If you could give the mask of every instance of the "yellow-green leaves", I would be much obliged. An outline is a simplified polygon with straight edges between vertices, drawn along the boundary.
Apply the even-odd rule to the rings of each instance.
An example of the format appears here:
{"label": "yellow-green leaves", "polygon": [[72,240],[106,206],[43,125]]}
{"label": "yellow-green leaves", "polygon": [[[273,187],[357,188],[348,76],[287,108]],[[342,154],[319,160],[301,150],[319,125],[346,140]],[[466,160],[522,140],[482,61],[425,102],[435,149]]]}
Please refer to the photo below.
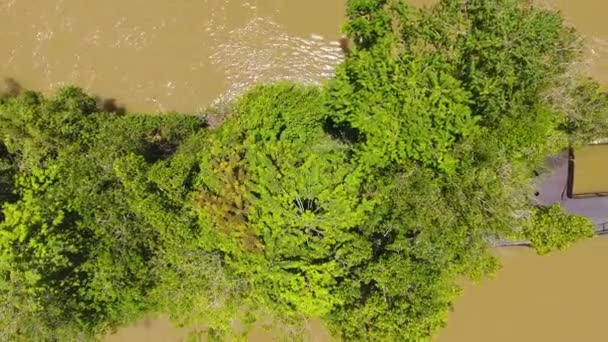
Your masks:
{"label": "yellow-green leaves", "polygon": [[471,114],[469,107],[470,97],[458,81],[446,72],[446,67],[438,60],[413,56],[399,56],[392,60],[386,60],[382,53],[371,50],[352,54],[338,70],[336,78],[330,89],[330,118],[336,122],[346,125],[357,132],[358,137],[352,141],[357,148],[359,156],[367,166],[382,168],[395,164],[401,165],[409,159],[444,172],[453,172],[457,163],[451,151],[456,143],[474,132],[476,120]]}
{"label": "yellow-green leaves", "polygon": [[319,316],[344,340],[379,341],[417,341],[429,339],[445,322],[461,276],[480,278],[498,267],[488,250],[490,237],[512,237],[523,222],[514,213],[534,211],[523,232],[541,253],[562,248],[593,233],[590,221],[566,214],[557,207],[533,209],[530,199],[532,176],[546,156],[570,141],[583,142],[604,132],[606,96],[594,83],[562,85],[563,71],[576,52],[575,35],[564,27],[559,15],[532,7],[523,0],[443,0],[430,9],[412,9],[399,0],[349,0],[345,30],[354,45],[334,77],[321,87],[282,83],[255,87],[223,109],[230,113],[223,124],[205,131],[202,120],[190,115],[119,115],[98,111],[94,100],[77,88],[66,88],[49,98],[35,92],[0,101],[0,316],[0,332],[15,340],[68,340],[91,338],[109,328],[153,312],[169,312],[177,323],[208,326],[213,339],[245,338],[246,330],[230,333],[236,322],[248,326],[258,318],[292,328],[308,316]]}
{"label": "yellow-green leaves", "polygon": [[576,215],[572,215],[566,212],[558,205],[554,205],[546,208],[537,208],[533,211],[532,215],[522,231],[522,237],[531,241],[533,246],[539,254],[545,254],[554,250],[561,250],[565,249],[577,241],[595,236],[594,232],[595,224],[589,219],[585,217]]}

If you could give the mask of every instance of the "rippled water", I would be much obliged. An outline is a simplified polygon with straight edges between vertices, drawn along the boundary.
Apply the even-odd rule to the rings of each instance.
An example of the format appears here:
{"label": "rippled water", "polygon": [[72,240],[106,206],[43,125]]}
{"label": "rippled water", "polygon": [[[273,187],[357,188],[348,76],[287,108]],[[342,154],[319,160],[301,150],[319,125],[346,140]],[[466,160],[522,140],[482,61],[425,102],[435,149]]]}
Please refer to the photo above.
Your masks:
{"label": "rippled water", "polygon": [[332,75],[333,66],[343,57],[338,42],[344,4],[343,0],[261,0],[257,1],[203,0],[150,1],[138,0],[108,0],[101,2],[74,0],[0,1],[0,35],[3,48],[0,52],[0,77],[13,79],[24,88],[48,91],[62,84],[76,84],[103,98],[113,98],[120,105],[132,111],[198,111],[217,101],[229,99],[255,83],[284,80],[313,83]]}

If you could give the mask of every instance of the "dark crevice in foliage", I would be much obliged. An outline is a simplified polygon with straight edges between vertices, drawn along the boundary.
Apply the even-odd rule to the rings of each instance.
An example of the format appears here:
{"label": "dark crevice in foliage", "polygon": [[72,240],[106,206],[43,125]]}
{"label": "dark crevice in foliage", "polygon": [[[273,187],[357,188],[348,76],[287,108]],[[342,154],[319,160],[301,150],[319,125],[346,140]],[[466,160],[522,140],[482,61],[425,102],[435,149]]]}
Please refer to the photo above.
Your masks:
{"label": "dark crevice in foliage", "polygon": [[328,118],[325,122],[324,127],[324,131],[333,138],[342,142],[350,144],[354,144],[363,142],[365,138],[357,128],[353,128],[348,122],[344,122],[336,123],[333,118]]}
{"label": "dark crevice in foliage", "polygon": [[154,163],[160,160],[165,160],[172,156],[177,150],[178,145],[170,142],[161,138],[162,140],[151,143],[146,143],[144,148],[141,152],[144,157],[148,163]]}
{"label": "dark crevice in foliage", "polygon": [[317,214],[321,214],[323,213],[323,209],[318,202],[318,199],[308,199],[304,198],[304,199],[297,198],[292,202],[295,208],[296,208],[302,213],[309,212]]}
{"label": "dark crevice in foliage", "polygon": [[[0,206],[6,202],[12,202],[17,199],[14,189],[15,177],[18,171],[17,165],[18,161],[16,155],[9,153],[5,145],[0,141]],[[0,223],[2,220],[2,214],[0,211]]]}

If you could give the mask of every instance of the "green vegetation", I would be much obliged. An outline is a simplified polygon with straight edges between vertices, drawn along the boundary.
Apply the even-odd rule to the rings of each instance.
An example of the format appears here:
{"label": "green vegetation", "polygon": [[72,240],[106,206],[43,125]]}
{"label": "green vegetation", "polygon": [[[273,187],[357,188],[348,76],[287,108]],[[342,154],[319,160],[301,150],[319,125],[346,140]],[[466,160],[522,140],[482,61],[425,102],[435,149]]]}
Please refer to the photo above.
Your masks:
{"label": "green vegetation", "polygon": [[567,215],[559,207],[541,208],[534,205],[532,183],[535,171],[543,170],[545,157],[575,143],[583,143],[604,137],[608,95],[593,81],[569,76],[580,49],[576,33],[565,27],[559,15],[516,0],[444,0],[432,8],[418,10],[394,0],[349,0],[345,30],[353,42],[353,49],[328,84],[312,87],[284,83],[256,87],[229,105],[230,117],[218,128],[210,129],[197,117],[177,114],[137,116],[103,112],[92,98],[75,88],[65,88],[49,99],[31,91],[0,101],[0,340],[92,340],[108,330],[152,313],[167,312],[179,325],[203,325],[216,340],[245,335],[252,323],[264,321],[290,341],[300,336],[305,318],[320,317],[335,335],[347,341],[416,341],[430,339],[445,323],[452,304],[459,291],[456,281],[463,276],[476,280],[495,271],[499,265],[489,252],[493,238],[529,238],[541,254],[593,235],[593,227],[587,219]]}
{"label": "green vegetation", "polygon": [[523,236],[531,240],[532,244],[539,254],[544,254],[557,249],[562,250],[568,247],[573,243],[583,237],[588,238],[594,236],[594,228],[595,224],[587,218],[581,216],[568,214],[557,204],[547,208],[539,208],[535,209],[528,223],[523,230]]}

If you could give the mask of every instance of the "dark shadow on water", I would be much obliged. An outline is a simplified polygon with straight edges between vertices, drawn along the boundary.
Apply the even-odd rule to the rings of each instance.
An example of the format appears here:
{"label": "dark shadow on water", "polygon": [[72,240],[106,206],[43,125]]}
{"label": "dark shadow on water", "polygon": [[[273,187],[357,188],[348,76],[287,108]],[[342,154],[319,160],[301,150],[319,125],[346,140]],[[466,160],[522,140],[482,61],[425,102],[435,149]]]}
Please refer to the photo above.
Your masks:
{"label": "dark shadow on water", "polygon": [[339,44],[342,51],[345,55],[349,55],[351,52],[351,44],[349,39],[345,37],[343,37],[339,39]]}
{"label": "dark shadow on water", "polygon": [[8,98],[17,96],[22,93],[24,89],[23,88],[20,83],[13,78],[7,77],[5,78],[4,79],[4,84],[0,92],[0,99]]}
{"label": "dark shadow on water", "polygon": [[103,98],[95,95],[94,99],[96,100],[98,109],[103,110],[101,111],[113,113],[120,115],[125,115],[127,111],[125,106],[123,105],[117,104],[116,99],[112,98]]}
{"label": "dark shadow on water", "polygon": [[[103,97],[96,95],[89,95],[92,96],[96,102],[98,109],[104,112],[113,113],[120,115],[125,115],[127,112],[125,105],[118,104],[116,98],[107,97]],[[27,90],[15,79],[11,77],[5,77],[3,80],[3,84],[0,84],[0,99],[5,99],[18,96]]]}

